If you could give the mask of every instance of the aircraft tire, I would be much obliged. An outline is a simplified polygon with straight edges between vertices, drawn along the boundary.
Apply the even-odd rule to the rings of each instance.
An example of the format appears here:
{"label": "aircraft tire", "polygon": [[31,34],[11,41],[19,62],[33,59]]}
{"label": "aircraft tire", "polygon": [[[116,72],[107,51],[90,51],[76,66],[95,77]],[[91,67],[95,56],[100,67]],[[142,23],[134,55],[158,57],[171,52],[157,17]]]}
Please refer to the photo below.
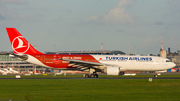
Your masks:
{"label": "aircraft tire", "polygon": [[85,78],[89,78],[90,77],[89,74],[85,74]]}
{"label": "aircraft tire", "polygon": [[91,74],[90,77],[93,78],[95,77],[95,74]]}
{"label": "aircraft tire", "polygon": [[94,78],[98,78],[98,74],[94,74]]}

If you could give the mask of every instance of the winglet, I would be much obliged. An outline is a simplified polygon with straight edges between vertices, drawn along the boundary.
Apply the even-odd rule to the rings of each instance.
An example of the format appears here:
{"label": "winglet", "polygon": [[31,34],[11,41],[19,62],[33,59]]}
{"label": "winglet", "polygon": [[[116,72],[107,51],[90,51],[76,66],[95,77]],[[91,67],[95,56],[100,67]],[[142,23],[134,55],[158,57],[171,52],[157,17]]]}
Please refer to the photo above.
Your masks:
{"label": "winglet", "polygon": [[6,28],[8,34],[12,47],[13,50],[15,54],[44,54],[40,52],[35,49],[22,35],[14,28]]}

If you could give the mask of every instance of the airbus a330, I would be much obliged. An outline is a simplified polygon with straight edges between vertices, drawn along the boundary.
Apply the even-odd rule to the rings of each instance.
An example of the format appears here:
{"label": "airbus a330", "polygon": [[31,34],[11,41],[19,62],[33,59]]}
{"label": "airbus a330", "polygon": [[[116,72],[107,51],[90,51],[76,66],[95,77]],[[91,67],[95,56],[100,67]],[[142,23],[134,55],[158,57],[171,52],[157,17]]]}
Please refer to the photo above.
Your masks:
{"label": "airbus a330", "polygon": [[69,70],[88,71],[89,73],[90,74],[85,74],[85,77],[89,77],[96,78],[98,77],[97,71],[98,72],[106,73],[108,75],[119,75],[121,70],[122,71],[157,71],[169,69],[175,66],[175,64],[168,59],[167,58],[152,56],[141,56],[121,55],[79,55],[59,54],[45,54],[35,49],[15,28],[6,28],[14,53],[14,54],[10,55],[20,59],[21,59],[30,63],[34,64],[48,68],[51,68],[65,70]]}

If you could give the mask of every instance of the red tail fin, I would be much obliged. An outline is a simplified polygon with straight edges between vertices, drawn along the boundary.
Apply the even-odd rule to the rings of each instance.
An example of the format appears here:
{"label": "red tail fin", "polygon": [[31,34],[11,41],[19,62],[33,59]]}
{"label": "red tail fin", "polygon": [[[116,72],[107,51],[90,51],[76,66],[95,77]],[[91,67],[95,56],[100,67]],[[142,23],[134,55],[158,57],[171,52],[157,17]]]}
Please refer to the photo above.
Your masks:
{"label": "red tail fin", "polygon": [[22,35],[14,28],[6,28],[8,34],[12,47],[15,54],[21,53],[26,54],[44,54],[40,52],[35,49]]}

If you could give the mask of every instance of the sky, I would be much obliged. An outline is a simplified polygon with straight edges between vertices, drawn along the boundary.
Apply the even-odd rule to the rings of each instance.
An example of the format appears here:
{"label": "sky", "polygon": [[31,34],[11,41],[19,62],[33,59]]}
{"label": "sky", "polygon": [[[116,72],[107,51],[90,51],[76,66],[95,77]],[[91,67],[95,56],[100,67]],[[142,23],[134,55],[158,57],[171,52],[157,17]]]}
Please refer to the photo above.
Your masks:
{"label": "sky", "polygon": [[46,50],[51,52],[54,51],[66,51],[97,50],[101,50],[101,42],[104,42],[103,48],[106,50],[120,50],[126,53],[147,54],[157,54],[161,46],[161,41],[165,42],[164,43],[164,50],[167,50],[169,46],[172,52],[176,52],[180,47],[180,0],[0,0],[0,51],[13,51],[5,28],[10,27],[16,28],[33,46],[35,45],[37,50],[43,52]]}

